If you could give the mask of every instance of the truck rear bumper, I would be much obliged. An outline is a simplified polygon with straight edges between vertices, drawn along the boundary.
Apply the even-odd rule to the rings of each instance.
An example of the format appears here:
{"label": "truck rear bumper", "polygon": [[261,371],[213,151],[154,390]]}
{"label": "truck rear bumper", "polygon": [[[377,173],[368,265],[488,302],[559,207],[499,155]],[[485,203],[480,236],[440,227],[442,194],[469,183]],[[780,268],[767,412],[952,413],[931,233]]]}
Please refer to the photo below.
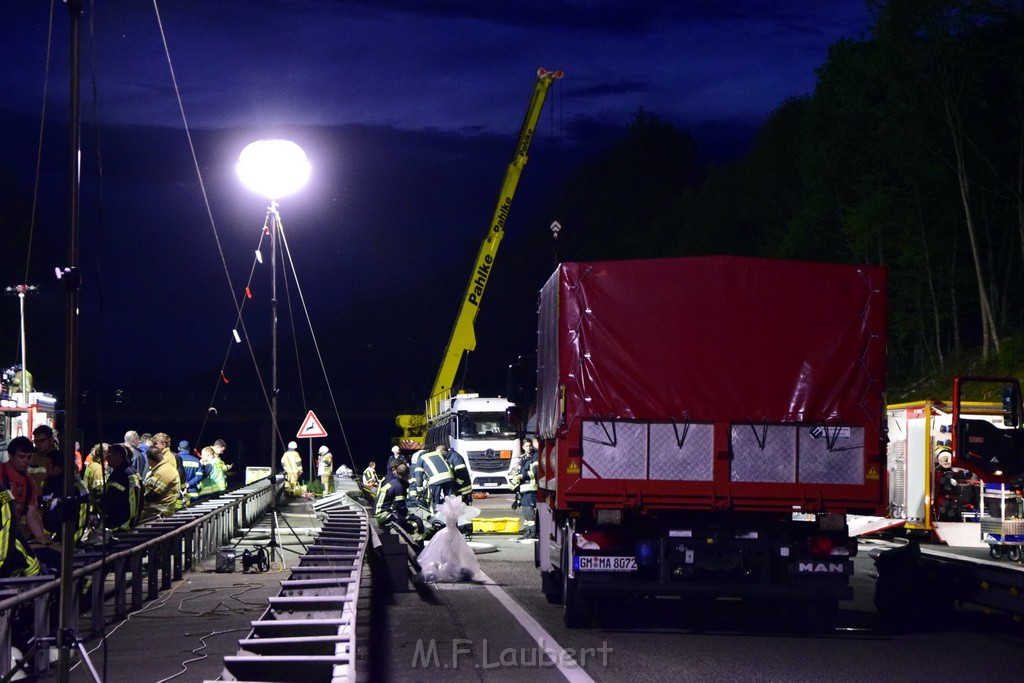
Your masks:
{"label": "truck rear bumper", "polygon": [[595,575],[576,573],[576,584],[579,591],[587,595],[629,595],[757,599],[775,601],[800,600],[853,600],[853,587],[847,584],[810,583],[804,584],[745,584],[701,582],[697,583],[677,582],[665,583],[619,576]]}

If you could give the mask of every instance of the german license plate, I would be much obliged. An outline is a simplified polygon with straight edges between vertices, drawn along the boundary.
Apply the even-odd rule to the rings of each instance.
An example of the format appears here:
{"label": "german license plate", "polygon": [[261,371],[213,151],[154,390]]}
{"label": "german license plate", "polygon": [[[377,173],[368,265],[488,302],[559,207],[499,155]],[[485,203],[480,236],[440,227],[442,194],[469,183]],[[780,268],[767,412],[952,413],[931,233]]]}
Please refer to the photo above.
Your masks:
{"label": "german license plate", "polygon": [[577,571],[610,572],[631,572],[637,570],[636,558],[632,556],[576,556]]}

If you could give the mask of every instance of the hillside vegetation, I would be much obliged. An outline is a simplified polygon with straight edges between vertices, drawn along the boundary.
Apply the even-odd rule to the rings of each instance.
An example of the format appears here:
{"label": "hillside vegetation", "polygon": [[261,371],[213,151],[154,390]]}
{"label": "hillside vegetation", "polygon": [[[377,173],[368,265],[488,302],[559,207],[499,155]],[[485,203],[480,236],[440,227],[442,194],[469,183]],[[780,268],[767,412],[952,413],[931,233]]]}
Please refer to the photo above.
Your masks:
{"label": "hillside vegetation", "polygon": [[[611,259],[722,254],[879,265],[889,268],[889,381],[891,398],[948,397],[954,373],[1024,374],[1019,333],[1024,330],[1024,308],[1018,301],[1024,285],[1024,8],[1023,0],[871,0],[873,22],[866,36],[833,44],[811,95],[787,102],[768,118],[749,152],[730,166],[707,168],[691,135],[641,110],[619,143],[578,170],[543,213],[564,225],[557,247],[561,260]],[[544,254],[551,249],[549,238],[538,230],[527,253]],[[533,258],[539,282],[550,268],[545,258]]]}
{"label": "hillside vegetation", "polygon": [[[1016,334],[1003,339],[1000,353],[991,355],[986,361],[982,356],[979,348],[961,358],[948,360],[948,370],[902,383],[895,383],[891,378],[888,390],[888,403],[897,403],[924,400],[950,401],[952,394],[953,380],[956,375],[964,376],[1013,377],[1020,379],[1024,377],[1024,334]],[[978,387],[978,391],[970,395],[970,399],[998,401],[1000,397],[993,385]]]}

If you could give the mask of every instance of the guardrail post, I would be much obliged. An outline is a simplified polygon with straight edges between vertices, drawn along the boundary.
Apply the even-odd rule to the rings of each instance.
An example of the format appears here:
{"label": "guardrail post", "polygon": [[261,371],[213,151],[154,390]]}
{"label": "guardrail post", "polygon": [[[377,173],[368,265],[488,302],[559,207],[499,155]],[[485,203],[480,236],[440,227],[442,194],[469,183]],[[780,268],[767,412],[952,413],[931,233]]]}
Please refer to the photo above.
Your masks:
{"label": "guardrail post", "polygon": [[161,577],[160,586],[160,590],[170,590],[172,583],[172,541],[165,541],[160,544],[160,573]]}
{"label": "guardrail post", "polygon": [[132,581],[131,583],[132,587],[131,610],[134,611],[141,609],[143,602],[143,571],[142,567],[143,561],[143,556],[140,552],[131,556],[132,570]]}
{"label": "guardrail post", "polygon": [[127,561],[126,558],[120,558],[114,561],[114,596],[115,616],[119,618],[124,617],[127,611],[127,601],[126,597],[127,587],[127,583],[125,578]]}
{"label": "guardrail post", "polygon": [[[37,642],[42,638],[48,635],[50,631],[49,604],[49,594],[44,594],[34,599],[34,636]],[[49,648],[41,647],[36,650],[34,661],[34,670],[37,674],[49,668]],[[8,653],[6,662],[10,662],[10,654]]]}
{"label": "guardrail post", "polygon": [[158,595],[159,591],[158,574],[158,566],[160,558],[159,546],[152,546],[147,553],[147,570],[146,570],[148,589],[146,600],[154,600]]}
{"label": "guardrail post", "polygon": [[105,596],[104,594],[105,570],[102,566],[91,572],[92,583],[90,589],[90,595],[91,627],[94,634],[103,632]]}
{"label": "guardrail post", "polygon": [[194,563],[196,530],[193,529],[186,532],[186,536],[184,540],[184,550],[185,556],[184,561],[185,565],[189,570],[193,570],[196,567]]}

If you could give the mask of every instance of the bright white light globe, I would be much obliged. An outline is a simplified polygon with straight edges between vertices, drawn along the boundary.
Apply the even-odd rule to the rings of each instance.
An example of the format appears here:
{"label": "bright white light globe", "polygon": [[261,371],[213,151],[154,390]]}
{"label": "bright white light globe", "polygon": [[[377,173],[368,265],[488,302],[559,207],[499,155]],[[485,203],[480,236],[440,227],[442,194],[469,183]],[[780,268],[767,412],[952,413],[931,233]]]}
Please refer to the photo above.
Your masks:
{"label": "bright white light globe", "polygon": [[240,154],[237,170],[240,179],[251,190],[272,200],[277,200],[300,189],[307,181],[311,172],[311,166],[302,148],[293,141],[276,139],[256,141],[246,146]]}

